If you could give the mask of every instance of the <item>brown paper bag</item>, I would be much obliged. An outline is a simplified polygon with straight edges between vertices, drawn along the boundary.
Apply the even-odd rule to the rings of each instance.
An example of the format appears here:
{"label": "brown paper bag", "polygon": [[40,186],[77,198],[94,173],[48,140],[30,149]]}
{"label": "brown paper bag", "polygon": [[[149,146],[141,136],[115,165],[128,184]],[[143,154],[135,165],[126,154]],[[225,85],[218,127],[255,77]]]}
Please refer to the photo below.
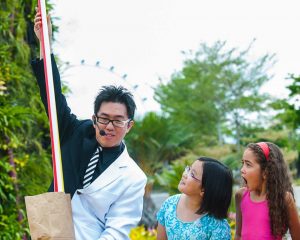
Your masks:
{"label": "brown paper bag", "polygon": [[72,219],[71,200],[70,195],[62,192],[50,192],[32,196],[26,196],[25,199],[26,208],[30,231],[31,236],[33,240],[66,240],[75,239],[74,228]]}

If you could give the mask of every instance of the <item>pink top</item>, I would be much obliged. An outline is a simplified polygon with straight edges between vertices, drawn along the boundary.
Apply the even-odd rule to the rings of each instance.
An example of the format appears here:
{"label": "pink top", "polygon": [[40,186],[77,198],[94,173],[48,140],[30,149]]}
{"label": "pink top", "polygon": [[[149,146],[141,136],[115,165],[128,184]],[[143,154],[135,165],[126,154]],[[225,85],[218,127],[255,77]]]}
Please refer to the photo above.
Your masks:
{"label": "pink top", "polygon": [[242,222],[242,230],[241,234],[242,240],[279,240],[283,238],[279,237],[274,237],[271,232],[271,228],[270,221],[268,204],[267,200],[259,202],[253,202],[250,197],[250,193],[247,189],[243,195],[241,202]]}

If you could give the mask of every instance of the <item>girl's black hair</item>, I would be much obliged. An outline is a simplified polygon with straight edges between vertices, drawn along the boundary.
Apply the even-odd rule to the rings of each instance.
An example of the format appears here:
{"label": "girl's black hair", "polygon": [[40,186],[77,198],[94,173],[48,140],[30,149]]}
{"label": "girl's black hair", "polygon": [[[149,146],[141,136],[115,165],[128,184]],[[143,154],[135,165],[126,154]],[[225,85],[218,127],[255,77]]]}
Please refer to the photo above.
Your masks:
{"label": "girl's black hair", "polygon": [[206,213],[218,219],[222,219],[227,217],[228,209],[229,208],[232,196],[232,191],[233,179],[231,170],[219,161],[215,159],[207,157],[201,157],[197,159],[203,163],[202,187],[204,192],[202,203],[200,208],[197,212],[197,214],[201,214]]}

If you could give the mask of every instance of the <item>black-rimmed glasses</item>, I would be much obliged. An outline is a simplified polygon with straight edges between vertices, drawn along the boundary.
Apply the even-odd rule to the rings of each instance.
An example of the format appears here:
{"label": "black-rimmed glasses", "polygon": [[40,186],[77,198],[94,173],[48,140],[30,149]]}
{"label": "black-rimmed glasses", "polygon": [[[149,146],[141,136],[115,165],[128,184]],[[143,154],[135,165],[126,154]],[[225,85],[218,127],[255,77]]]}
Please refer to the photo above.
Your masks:
{"label": "black-rimmed glasses", "polygon": [[112,126],[119,127],[125,127],[126,124],[131,121],[131,119],[123,120],[111,120],[107,118],[99,117],[96,116],[96,121],[101,124],[108,125],[110,122],[114,125]]}

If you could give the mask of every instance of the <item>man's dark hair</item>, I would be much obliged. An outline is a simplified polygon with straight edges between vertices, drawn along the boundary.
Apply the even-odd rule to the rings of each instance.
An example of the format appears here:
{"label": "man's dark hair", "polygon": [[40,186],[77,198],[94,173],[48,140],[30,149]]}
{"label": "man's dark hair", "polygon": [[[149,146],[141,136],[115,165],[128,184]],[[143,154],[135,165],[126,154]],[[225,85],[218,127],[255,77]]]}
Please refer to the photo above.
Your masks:
{"label": "man's dark hair", "polygon": [[233,179],[232,174],[230,169],[220,162],[218,160],[206,157],[201,157],[197,160],[203,162],[202,189],[204,189],[204,195],[200,209],[196,212],[199,214],[207,213],[213,216],[218,219],[222,219],[227,217],[228,209],[231,201],[232,195],[232,191]]}
{"label": "man's dark hair", "polygon": [[136,108],[136,105],[134,101],[133,96],[127,89],[122,86],[118,86],[108,85],[110,86],[105,86],[101,88],[98,94],[95,99],[94,104],[94,114],[97,115],[98,110],[99,112],[100,107],[103,102],[111,102],[125,104],[127,111],[128,117],[133,120]]}

